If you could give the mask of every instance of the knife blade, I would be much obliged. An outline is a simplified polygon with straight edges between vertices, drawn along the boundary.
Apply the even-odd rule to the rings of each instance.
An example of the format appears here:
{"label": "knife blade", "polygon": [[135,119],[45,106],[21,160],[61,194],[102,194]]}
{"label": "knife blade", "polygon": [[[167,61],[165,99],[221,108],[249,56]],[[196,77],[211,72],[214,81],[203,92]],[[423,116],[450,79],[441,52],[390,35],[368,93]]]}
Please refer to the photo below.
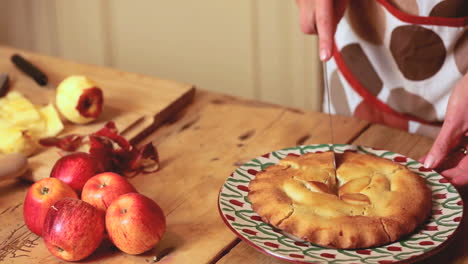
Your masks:
{"label": "knife blade", "polygon": [[330,149],[332,151],[333,155],[333,164],[335,177],[336,179],[336,155],[334,145],[334,136],[333,123],[331,111],[331,88],[329,87],[328,80],[327,67],[327,63],[325,60],[322,64],[323,74],[323,83],[327,96],[327,102],[329,121],[329,125],[331,133],[330,134],[331,138],[329,139],[331,140]]}

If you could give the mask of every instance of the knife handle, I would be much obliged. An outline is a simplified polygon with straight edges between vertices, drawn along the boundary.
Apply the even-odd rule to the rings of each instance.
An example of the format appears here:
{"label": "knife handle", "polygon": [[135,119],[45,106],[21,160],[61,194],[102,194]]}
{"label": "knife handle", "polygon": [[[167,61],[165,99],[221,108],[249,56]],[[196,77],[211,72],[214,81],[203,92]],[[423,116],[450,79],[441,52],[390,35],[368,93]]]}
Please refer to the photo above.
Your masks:
{"label": "knife handle", "polygon": [[17,54],[15,54],[11,57],[11,61],[23,72],[35,80],[39,85],[44,86],[48,83],[48,79],[46,75],[35,66],[21,56]]}
{"label": "knife handle", "polygon": [[8,91],[9,85],[9,78],[7,74],[0,74],[0,97],[2,97],[6,95]]}

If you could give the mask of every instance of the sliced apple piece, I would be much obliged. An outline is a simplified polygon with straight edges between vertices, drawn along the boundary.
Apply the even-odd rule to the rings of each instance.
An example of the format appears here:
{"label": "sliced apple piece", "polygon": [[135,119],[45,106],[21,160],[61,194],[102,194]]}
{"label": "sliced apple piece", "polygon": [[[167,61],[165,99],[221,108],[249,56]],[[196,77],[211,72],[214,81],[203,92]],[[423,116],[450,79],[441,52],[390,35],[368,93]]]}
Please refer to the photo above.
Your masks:
{"label": "sliced apple piece", "polygon": [[52,104],[50,104],[46,106],[39,109],[39,113],[40,113],[43,120],[45,120],[45,129],[41,135],[41,138],[48,137],[56,136],[57,135],[62,131],[64,127],[59,115],[55,108]]}
{"label": "sliced apple piece", "polygon": [[38,139],[51,136],[55,136],[63,129],[63,125],[57,112],[52,104],[44,107],[35,105],[20,93],[16,91],[12,91],[3,98],[0,99],[0,153],[8,154],[11,153],[21,153],[28,155],[35,153],[39,146]]}
{"label": "sliced apple piece", "polygon": [[31,155],[37,150],[38,146],[37,142],[28,131],[22,130],[20,128],[13,126],[8,127],[0,127],[0,138],[3,140],[0,140],[0,153],[6,153],[4,154],[13,153],[22,153],[27,156]]}
{"label": "sliced apple piece", "polygon": [[0,117],[11,120],[15,119],[15,123],[21,125],[26,124],[32,121],[40,120],[40,116],[32,103],[20,93],[15,91],[11,91],[13,92],[8,93],[5,98],[0,99]]}
{"label": "sliced apple piece", "polygon": [[9,121],[8,122],[12,125],[17,127],[21,130],[29,131],[33,135],[41,135],[45,128],[45,123],[41,116],[39,112],[33,104],[19,92],[14,91],[7,94],[5,98],[0,99],[0,119]]}

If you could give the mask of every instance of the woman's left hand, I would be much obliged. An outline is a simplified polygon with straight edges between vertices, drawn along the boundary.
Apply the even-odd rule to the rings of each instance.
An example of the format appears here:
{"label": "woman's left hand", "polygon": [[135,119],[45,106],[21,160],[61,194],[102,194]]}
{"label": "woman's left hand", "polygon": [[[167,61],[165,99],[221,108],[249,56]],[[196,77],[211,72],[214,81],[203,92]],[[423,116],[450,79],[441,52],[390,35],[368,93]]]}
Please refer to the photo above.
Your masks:
{"label": "woman's left hand", "polygon": [[428,154],[420,160],[428,168],[433,168],[440,172],[445,177],[450,180],[452,184],[459,187],[464,186],[468,186],[468,155],[466,150],[468,147],[468,74],[465,75],[456,85],[450,96],[444,123],[439,134],[436,139]]}

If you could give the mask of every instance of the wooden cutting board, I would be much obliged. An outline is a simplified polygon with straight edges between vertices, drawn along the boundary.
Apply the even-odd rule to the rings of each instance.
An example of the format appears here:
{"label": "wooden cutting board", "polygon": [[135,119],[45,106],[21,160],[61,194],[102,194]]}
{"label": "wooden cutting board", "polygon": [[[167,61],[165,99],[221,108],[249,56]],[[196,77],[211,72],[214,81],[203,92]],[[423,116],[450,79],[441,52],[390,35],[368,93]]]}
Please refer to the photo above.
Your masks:
{"label": "wooden cutting board", "polygon": [[[68,122],[64,122],[65,128],[61,135],[72,133],[85,134],[96,131],[103,127],[105,123],[111,120],[115,122],[119,130],[124,131],[124,136],[130,140],[137,141],[153,131],[165,121],[190,103],[196,90],[192,85],[168,80],[164,80],[133,73],[124,72],[109,68],[92,65],[87,65],[6,47],[0,46],[0,73],[9,73],[11,89],[20,91],[35,104],[46,104],[55,102],[55,87],[66,77],[72,75],[84,75],[94,80],[104,93],[104,105],[103,112],[98,120],[87,125],[76,125]],[[24,174],[24,178],[35,181],[49,176],[50,171],[54,163],[59,157],[57,149],[53,148],[46,148],[29,158],[30,168],[30,173]],[[44,87],[40,86],[28,76],[21,72],[11,63],[10,58],[15,52],[21,55],[44,72],[49,77],[49,84]]]}

